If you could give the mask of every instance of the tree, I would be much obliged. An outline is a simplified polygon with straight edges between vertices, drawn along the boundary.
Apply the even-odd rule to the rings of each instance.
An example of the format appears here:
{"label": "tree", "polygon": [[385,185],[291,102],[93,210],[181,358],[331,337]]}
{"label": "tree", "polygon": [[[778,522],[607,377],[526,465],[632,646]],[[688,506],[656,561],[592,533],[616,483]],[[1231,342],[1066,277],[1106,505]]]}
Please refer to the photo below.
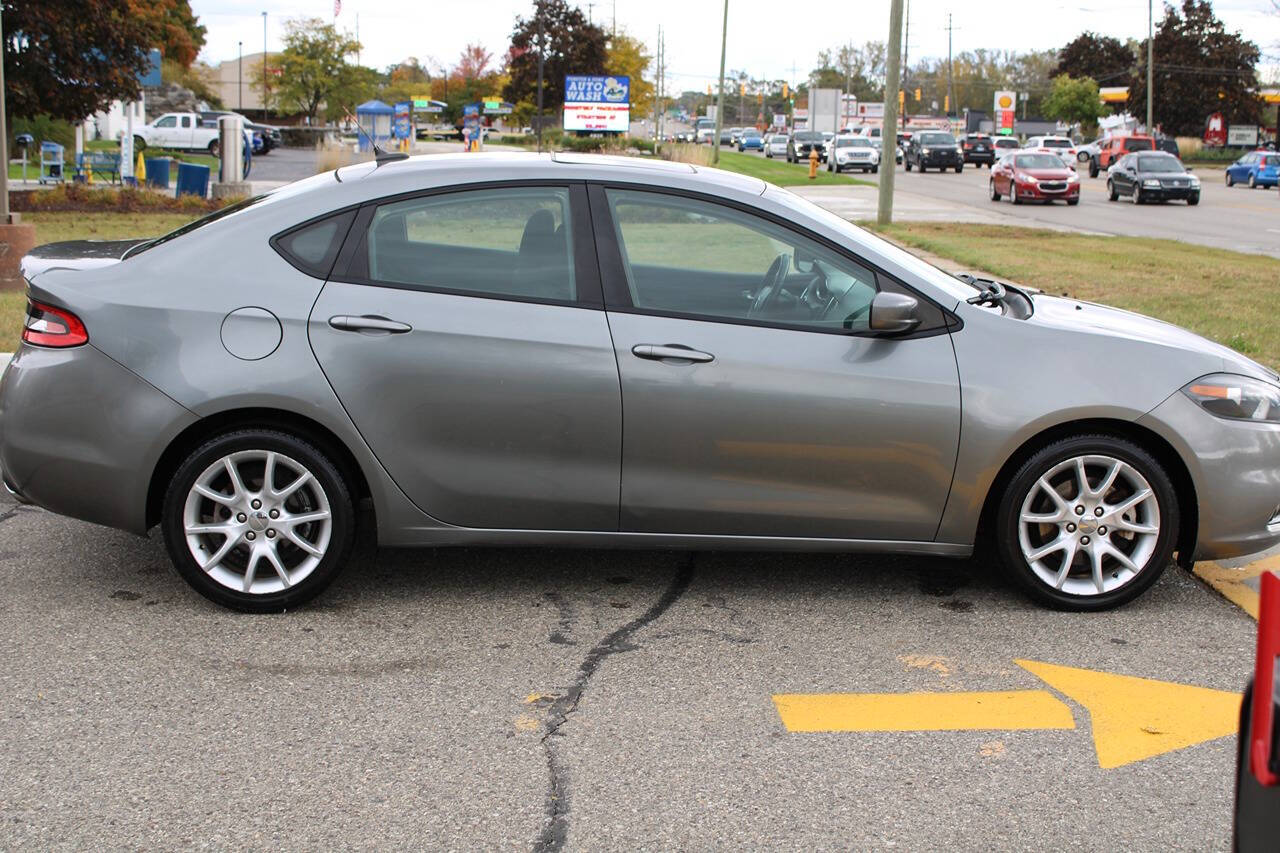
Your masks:
{"label": "tree", "polygon": [[512,102],[527,101],[536,105],[537,99],[539,19],[544,33],[544,109],[553,113],[563,105],[565,76],[574,74],[597,75],[604,73],[607,54],[605,33],[601,28],[590,23],[580,10],[569,6],[565,0],[535,0],[533,15],[528,18],[517,18],[513,31],[508,56],[509,79],[503,91],[503,98]]}
{"label": "tree", "polygon": [[28,118],[43,115],[74,122],[106,108],[113,100],[135,101],[141,92],[137,77],[149,69],[147,50],[154,45],[156,36],[152,23],[133,14],[128,0],[2,0],[4,29],[3,54],[7,111],[14,116]]}
{"label": "tree", "polygon": [[1093,125],[1107,110],[1100,100],[1098,84],[1090,77],[1076,78],[1063,74],[1054,79],[1052,90],[1044,100],[1043,112],[1046,117],[1060,120],[1070,124],[1078,123],[1088,126]]}
{"label": "tree", "polygon": [[206,28],[198,22],[198,18],[191,9],[189,0],[129,0],[131,14],[148,22],[155,34],[155,40],[151,46],[160,48],[164,59],[176,62],[185,68],[192,66],[205,42]]}
{"label": "tree", "polygon": [[462,51],[456,67],[457,73],[466,80],[472,80],[485,76],[489,70],[489,65],[493,58],[493,54],[477,43],[467,45]]}
{"label": "tree", "polygon": [[[1256,66],[1260,58],[1259,47],[1236,33],[1229,33],[1215,16],[1209,0],[1183,0],[1181,14],[1172,6],[1167,6],[1154,38],[1154,83],[1153,118],[1167,133],[1199,136],[1208,115],[1221,111],[1231,123],[1256,123],[1260,120],[1262,104],[1257,92]],[[1145,41],[1140,48],[1140,64],[1129,85],[1128,110],[1135,115],[1146,115],[1146,65],[1147,47]]]}
{"label": "tree", "polygon": [[1076,78],[1091,77],[1101,86],[1121,86],[1126,84],[1134,66],[1135,58],[1132,50],[1117,39],[1086,31],[1078,36],[1059,51],[1057,64],[1052,73],[1054,77],[1065,75]]}
{"label": "tree", "polygon": [[645,79],[644,73],[654,59],[646,50],[644,43],[624,32],[619,32],[609,38],[604,69],[604,73],[615,76],[626,76],[630,78],[630,100],[632,113],[638,115],[647,115],[652,111],[655,86],[653,81]]}
{"label": "tree", "polygon": [[[296,18],[286,21],[285,49],[273,58],[281,73],[271,83],[271,99],[276,108],[288,112],[302,112],[314,123],[321,107],[325,105],[328,118],[337,118],[354,104],[350,102],[374,91],[378,78],[376,71],[346,63],[346,57],[358,51],[361,45],[319,18]],[[258,82],[261,86],[261,71],[257,70]]]}

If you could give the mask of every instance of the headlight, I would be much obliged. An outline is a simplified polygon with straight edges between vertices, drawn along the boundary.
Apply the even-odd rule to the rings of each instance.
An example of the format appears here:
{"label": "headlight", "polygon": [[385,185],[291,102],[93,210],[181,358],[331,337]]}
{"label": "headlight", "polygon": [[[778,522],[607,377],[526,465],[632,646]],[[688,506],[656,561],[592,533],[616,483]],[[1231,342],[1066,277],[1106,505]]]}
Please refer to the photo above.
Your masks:
{"label": "headlight", "polygon": [[1080,177],[1073,171],[1067,178],[1067,183],[1078,182]]}
{"label": "headlight", "polygon": [[1017,174],[1016,179],[1019,183],[1038,184],[1038,179],[1028,174]]}
{"label": "headlight", "polygon": [[1195,176],[1190,176],[1190,186],[1195,187],[1200,186],[1200,179]]}
{"label": "headlight", "polygon": [[1214,374],[1194,381],[1181,389],[1184,393],[1211,414],[1224,418],[1280,423],[1280,388],[1267,382],[1233,374]]}
{"label": "headlight", "polygon": [[1159,179],[1144,179],[1142,183],[1144,187],[1148,187],[1159,188],[1161,185]]}
{"label": "headlight", "polygon": [[926,147],[922,149],[922,153],[926,155],[931,154],[933,149]]}

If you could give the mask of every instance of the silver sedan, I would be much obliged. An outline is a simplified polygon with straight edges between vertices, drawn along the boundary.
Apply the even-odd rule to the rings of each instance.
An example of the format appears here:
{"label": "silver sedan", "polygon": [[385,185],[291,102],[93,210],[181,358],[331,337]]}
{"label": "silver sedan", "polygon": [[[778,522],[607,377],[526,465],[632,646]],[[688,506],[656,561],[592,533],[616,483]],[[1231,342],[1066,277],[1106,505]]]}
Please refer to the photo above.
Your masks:
{"label": "silver sedan", "polygon": [[400,159],[343,167],[225,209],[157,240],[124,244],[53,244],[24,259],[30,302],[21,346],[0,382],[0,465],[13,495],[56,512],[144,535],[158,526],[177,570],[200,594],[229,607],[262,612],[294,607],[321,592],[347,561],[358,521],[367,519],[382,546],[529,545],[895,552],[964,558],[987,547],[1031,598],[1050,606],[1094,611],[1127,602],[1152,585],[1168,563],[1257,552],[1280,541],[1280,376],[1245,357],[1173,326],[1107,307],[949,275],[785,190],[749,177],[678,163],[567,154],[469,154]]}

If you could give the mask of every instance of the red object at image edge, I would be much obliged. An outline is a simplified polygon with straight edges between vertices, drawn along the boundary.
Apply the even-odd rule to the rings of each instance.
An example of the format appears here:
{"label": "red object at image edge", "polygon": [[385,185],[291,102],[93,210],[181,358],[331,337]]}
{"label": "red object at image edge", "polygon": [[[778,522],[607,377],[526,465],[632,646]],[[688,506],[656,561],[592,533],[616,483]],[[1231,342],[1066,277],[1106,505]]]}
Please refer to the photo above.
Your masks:
{"label": "red object at image edge", "polygon": [[1273,754],[1275,677],[1277,659],[1280,655],[1280,577],[1271,572],[1265,572],[1261,579],[1261,587],[1255,680],[1254,684],[1250,751],[1250,770],[1259,783],[1265,786],[1274,786],[1280,781],[1270,765],[1270,759]]}

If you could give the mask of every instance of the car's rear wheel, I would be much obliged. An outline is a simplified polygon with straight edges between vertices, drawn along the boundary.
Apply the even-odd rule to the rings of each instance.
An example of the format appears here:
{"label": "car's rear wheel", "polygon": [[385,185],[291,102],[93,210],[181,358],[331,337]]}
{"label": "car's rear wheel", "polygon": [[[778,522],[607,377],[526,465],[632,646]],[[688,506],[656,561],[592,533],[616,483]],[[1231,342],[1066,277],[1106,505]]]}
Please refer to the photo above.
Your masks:
{"label": "car's rear wheel", "polygon": [[911,172],[912,170],[912,165],[908,159],[905,163],[905,171],[907,172]]}
{"label": "car's rear wheel", "polygon": [[1007,572],[1035,601],[1060,609],[1086,611],[1107,609],[1129,602],[1154,584],[1172,558],[1179,526],[1179,506],[1169,475],[1150,453],[1128,440],[1102,435],[1087,435],[1056,441],[1034,454],[1019,468],[1006,489],[998,510],[998,546]]}
{"label": "car's rear wheel", "polygon": [[137,152],[145,151],[147,144],[143,137],[136,135],[133,138],[133,145],[135,153],[135,157]]}
{"label": "car's rear wheel", "polygon": [[216,158],[220,156],[220,145],[219,141],[215,139],[208,144],[208,151],[211,156]]}
{"label": "car's rear wheel", "polygon": [[249,612],[277,612],[300,605],[323,591],[342,568],[351,550],[354,530],[354,510],[350,492],[336,465],[310,443],[276,430],[244,429],[218,436],[193,451],[177,470],[166,493],[161,517],[165,543],[177,570],[200,594],[223,606]]}
{"label": "car's rear wheel", "polygon": [[1099,163],[1096,158],[1091,158],[1089,162],[1089,167],[1088,171],[1091,178],[1097,178],[1100,171]]}

